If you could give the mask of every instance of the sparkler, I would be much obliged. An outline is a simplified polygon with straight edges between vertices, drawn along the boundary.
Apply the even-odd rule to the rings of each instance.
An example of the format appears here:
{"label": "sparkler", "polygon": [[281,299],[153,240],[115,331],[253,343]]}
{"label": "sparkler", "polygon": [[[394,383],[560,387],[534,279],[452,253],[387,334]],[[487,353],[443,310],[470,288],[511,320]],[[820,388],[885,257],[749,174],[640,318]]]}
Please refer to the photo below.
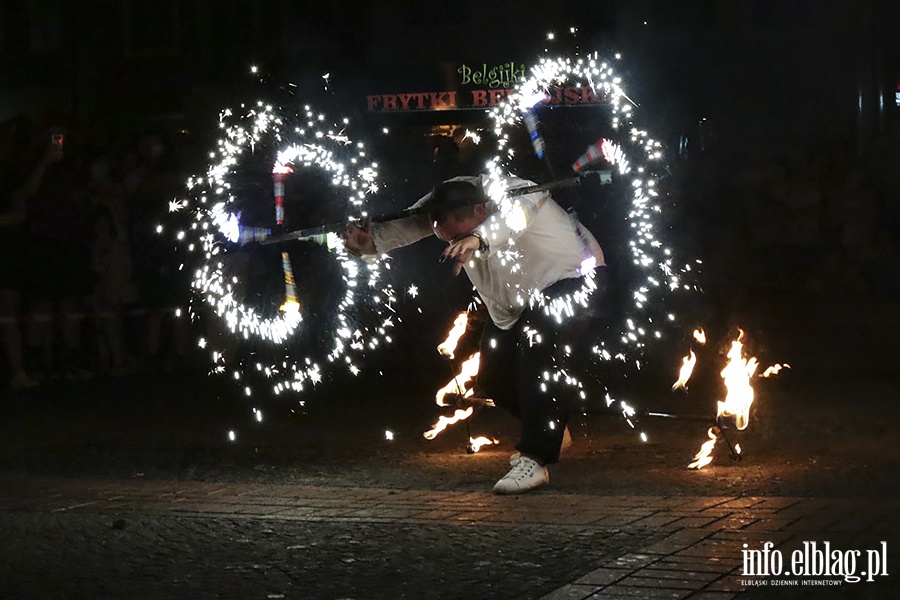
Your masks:
{"label": "sparkler", "polygon": [[[280,311],[270,314],[241,302],[243,282],[228,266],[246,242],[269,239],[274,229],[284,223],[285,176],[300,169],[312,170],[327,177],[337,200],[364,217],[366,196],[378,190],[377,164],[369,159],[363,143],[352,142],[344,130],[350,121],[344,118],[339,125],[307,106],[295,114],[260,102],[250,107],[242,105],[240,113],[227,108],[220,115],[219,125],[222,135],[210,157],[210,163],[204,175],[190,177],[187,183],[187,198],[171,205],[172,210],[191,215],[191,227],[176,234],[176,242],[186,246],[200,264],[194,271],[193,287],[196,299],[205,303],[233,337],[258,341],[255,349],[262,360],[237,357],[226,351],[229,341],[214,346],[215,339],[202,340],[213,358],[213,372],[232,372],[249,397],[254,386],[246,380],[248,371],[259,374],[274,393],[300,392],[306,383],[315,384],[322,380],[326,364],[345,367],[352,375],[360,372],[356,363],[365,353],[390,343],[395,296],[392,286],[383,282],[378,264],[362,266],[345,251],[337,236],[324,236],[323,241],[329,243],[346,287],[343,296],[338,299],[326,321],[332,332],[331,344],[318,345],[310,354],[300,355],[291,344],[304,330],[305,325],[288,247],[280,255],[285,285],[285,298]],[[238,222],[242,206],[249,202],[243,191],[259,185],[251,178],[259,176],[246,165],[270,156],[275,205],[275,227],[244,227]]]}
{"label": "sparkler", "polygon": [[[515,199],[506,183],[505,167],[515,155],[510,132],[523,121],[538,157],[546,160],[545,145],[540,134],[535,109],[552,96],[547,90],[555,86],[574,85],[590,88],[594,96],[605,98],[613,115],[611,124],[618,139],[601,139],[587,148],[571,167],[576,174],[583,174],[602,160],[627,182],[631,195],[627,221],[634,235],[629,245],[635,275],[630,282],[633,302],[610,338],[587,344],[597,361],[630,361],[639,369],[641,356],[651,342],[662,338],[664,328],[677,326],[677,316],[671,311],[663,319],[651,314],[651,308],[666,304],[666,296],[672,292],[698,289],[689,279],[693,274],[691,264],[681,264],[657,233],[657,223],[664,207],[655,173],[663,170],[661,144],[636,125],[632,109],[635,105],[628,97],[610,62],[592,54],[584,57],[540,60],[516,91],[489,112],[497,139],[498,153],[487,165],[486,191],[511,231],[522,231],[531,217]],[[547,300],[539,290],[517,289],[520,302],[538,306],[556,323],[561,323],[587,307],[596,287],[593,275],[594,264],[586,263],[582,270],[584,284],[580,289],[561,298]],[[585,393],[581,381],[561,363],[553,367],[554,373],[546,382],[562,382],[575,387],[584,399]],[[512,270],[518,268],[518,250],[512,245],[498,251]],[[622,415],[632,427],[634,410],[623,402]],[[497,231],[481,231],[494,248],[500,238]],[[529,340],[539,340],[543,337],[540,331],[530,330]]]}

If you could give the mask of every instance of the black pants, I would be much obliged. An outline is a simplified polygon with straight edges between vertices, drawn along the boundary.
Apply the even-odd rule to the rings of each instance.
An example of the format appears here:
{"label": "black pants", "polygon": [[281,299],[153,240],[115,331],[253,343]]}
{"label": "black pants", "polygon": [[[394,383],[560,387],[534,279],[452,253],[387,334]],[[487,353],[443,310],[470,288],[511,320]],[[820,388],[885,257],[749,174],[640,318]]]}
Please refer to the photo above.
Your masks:
{"label": "black pants", "polygon": [[[510,330],[501,330],[488,319],[482,335],[478,385],[482,392],[521,421],[522,431],[516,449],[543,464],[557,463],[564,431],[568,423],[571,400],[575,390],[553,379],[559,368],[570,368],[570,363],[590,352],[589,344],[584,341],[590,339],[591,309],[579,306],[573,315],[558,324],[553,317],[545,315],[540,307],[528,308]],[[561,297],[580,289],[584,282],[581,278],[560,281],[543,290],[547,298]],[[591,296],[590,304],[595,305],[603,294],[605,287],[605,269],[600,267],[594,277],[598,287]],[[539,339],[531,332],[538,332]]]}

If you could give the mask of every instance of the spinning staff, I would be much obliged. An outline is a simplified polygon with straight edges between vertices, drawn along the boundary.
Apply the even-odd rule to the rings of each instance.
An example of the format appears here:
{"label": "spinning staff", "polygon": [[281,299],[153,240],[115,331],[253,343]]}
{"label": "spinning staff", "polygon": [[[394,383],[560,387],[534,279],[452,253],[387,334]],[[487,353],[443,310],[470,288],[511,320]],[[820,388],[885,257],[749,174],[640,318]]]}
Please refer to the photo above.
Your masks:
{"label": "spinning staff", "polygon": [[[278,309],[282,312],[299,312],[300,306],[298,301],[294,276],[287,251],[282,251],[281,255],[285,282],[285,300]],[[294,171],[288,165],[277,165],[273,170],[274,189],[276,216],[276,225],[282,226],[284,222],[284,177]]]}

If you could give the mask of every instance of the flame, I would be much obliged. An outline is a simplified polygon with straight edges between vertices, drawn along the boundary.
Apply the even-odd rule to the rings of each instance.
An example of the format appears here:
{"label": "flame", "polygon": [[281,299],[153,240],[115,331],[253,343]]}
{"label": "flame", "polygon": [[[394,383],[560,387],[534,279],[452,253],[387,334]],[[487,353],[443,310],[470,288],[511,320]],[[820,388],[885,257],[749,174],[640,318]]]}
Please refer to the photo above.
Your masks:
{"label": "flame", "polygon": [[683,358],[683,363],[680,369],[678,380],[672,385],[672,391],[679,388],[686,389],[686,384],[690,377],[697,362],[697,358],[694,352],[691,350],[689,355]]}
{"label": "flame", "polygon": [[767,378],[774,375],[778,374],[783,368],[791,368],[789,364],[775,364],[775,365],[768,367],[759,377]]}
{"label": "flame", "polygon": [[285,175],[293,173],[293,170],[291,166],[286,164],[276,164],[273,168],[272,173],[278,175]]}
{"label": "flame", "polygon": [[492,438],[488,438],[484,436],[479,436],[481,437],[475,438],[469,437],[469,447],[473,453],[479,452],[482,447],[488,445],[493,445],[499,443],[499,441]]}
{"label": "flame", "polygon": [[459,340],[466,330],[468,318],[467,312],[461,312],[457,316],[451,329],[445,341],[438,345],[437,349],[440,354],[450,359],[454,359],[454,354]]}
{"label": "flame", "polygon": [[709,440],[703,443],[699,452],[694,457],[692,461],[687,468],[690,469],[699,469],[709,464],[712,460],[712,452],[717,440],[717,435],[714,428],[712,426],[708,431]]}
{"label": "flame", "polygon": [[756,358],[744,359],[742,339],[745,332],[739,329],[740,333],[737,340],[733,341],[727,356],[728,360],[725,367],[721,372],[727,391],[725,400],[717,403],[717,419],[721,417],[734,418],[736,428],[740,430],[746,429],[749,423],[749,413],[754,397],[754,391],[750,383],[751,378],[759,367]]}
{"label": "flame", "polygon": [[707,340],[705,332],[702,328],[698,328],[693,331],[693,336],[696,341],[701,345],[705,345]]}
{"label": "flame", "polygon": [[[735,427],[739,430],[745,430],[749,424],[749,412],[754,399],[754,392],[751,381],[759,366],[756,357],[746,358],[743,353],[743,330],[739,330],[738,338],[732,342],[731,347],[727,355],[728,360],[725,367],[721,372],[727,391],[725,400],[717,402],[716,421],[720,423],[720,419],[733,420]],[[708,429],[709,440],[702,445],[700,450],[688,466],[689,469],[699,469],[710,463],[719,431],[718,426]],[[759,377],[769,377],[776,374],[783,368],[791,368],[786,364],[776,364],[766,369]],[[694,337],[702,343],[706,343],[702,328],[694,331]],[[742,450],[739,444],[734,444],[734,454],[740,455]],[[681,373],[685,372],[689,358],[685,358]],[[673,388],[674,390],[681,381],[681,375]]]}
{"label": "flame", "polygon": [[300,305],[297,299],[296,285],[292,270],[289,256],[287,252],[282,252],[282,259],[285,282],[285,300],[279,308],[280,312],[295,314],[299,313],[300,309]]}
{"label": "flame", "polygon": [[444,401],[444,396],[449,393],[469,396],[474,392],[470,389],[466,389],[467,384],[477,375],[479,367],[480,357],[480,352],[477,352],[468,359],[462,363],[459,374],[455,376],[442,388],[435,394],[435,402],[440,406],[448,406]]}
{"label": "flame", "polygon": [[431,430],[425,432],[422,436],[431,441],[449,425],[454,424],[471,416],[474,411],[474,407],[469,407],[465,410],[457,409],[452,417],[448,417],[441,415]]}

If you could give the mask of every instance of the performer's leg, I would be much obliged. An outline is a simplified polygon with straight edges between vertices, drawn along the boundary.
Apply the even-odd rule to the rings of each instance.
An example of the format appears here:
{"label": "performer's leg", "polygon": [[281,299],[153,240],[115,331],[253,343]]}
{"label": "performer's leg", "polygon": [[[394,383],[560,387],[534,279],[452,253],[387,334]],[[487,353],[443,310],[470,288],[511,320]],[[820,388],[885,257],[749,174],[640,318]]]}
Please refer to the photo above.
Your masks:
{"label": "performer's leg", "polygon": [[[523,335],[520,339],[522,349],[519,363],[520,399],[522,426],[522,435],[516,447],[523,454],[533,458],[542,464],[550,464],[557,462],[575,391],[564,382],[554,379],[561,369],[570,370],[571,354],[582,355],[588,351],[583,340],[591,338],[593,309],[582,308],[558,323],[554,317],[546,315],[540,307],[526,309],[519,322],[525,328],[538,332],[539,337]],[[574,293],[584,285],[584,279],[574,278],[559,282],[544,290],[545,297],[552,299]],[[602,298],[606,285],[604,269],[600,269],[595,280],[597,288],[592,295],[593,306]]]}
{"label": "performer's leg", "polygon": [[479,372],[477,378],[478,388],[497,405],[505,409],[517,418],[522,418],[519,403],[519,384],[517,368],[517,356],[520,351],[518,347],[521,336],[520,328],[516,326],[510,330],[500,330],[488,318],[481,338]]}
{"label": "performer's leg", "polygon": [[527,324],[541,332],[541,341],[523,339],[517,377],[520,381],[519,402],[521,410],[522,430],[520,440],[515,446],[522,454],[531,457],[543,465],[557,463],[564,432],[568,422],[568,395],[561,385],[552,380],[557,368],[555,361],[555,350],[558,328],[551,326],[541,326],[541,319],[535,317],[538,310],[529,310],[523,317]]}

